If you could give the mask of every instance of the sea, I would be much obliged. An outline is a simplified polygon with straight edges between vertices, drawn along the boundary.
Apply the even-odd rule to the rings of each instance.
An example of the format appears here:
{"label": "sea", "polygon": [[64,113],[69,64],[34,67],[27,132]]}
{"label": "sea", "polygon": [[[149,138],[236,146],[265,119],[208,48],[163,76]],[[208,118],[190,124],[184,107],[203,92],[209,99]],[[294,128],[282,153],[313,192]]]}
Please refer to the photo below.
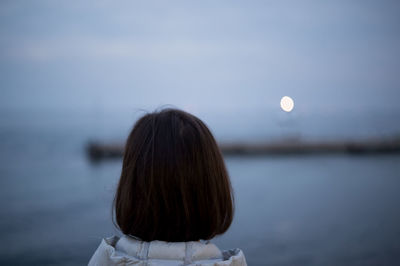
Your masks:
{"label": "sea", "polygon": [[[226,156],[225,161],[233,184],[236,208],[233,224],[227,232],[211,241],[222,249],[241,248],[249,265],[400,265],[400,154],[387,154],[353,155],[349,154],[248,156]],[[87,143],[94,140],[106,143],[123,143],[137,118],[146,112],[138,109],[111,111],[97,110],[0,110],[0,241],[0,265],[86,265],[103,237],[121,234],[112,223],[111,204],[121,170],[121,158],[93,162],[86,154]],[[392,137],[400,132],[399,114],[366,112],[315,114],[286,114],[278,112],[244,111],[219,112],[215,111],[195,113],[207,123],[219,142],[294,140],[338,140]]]}

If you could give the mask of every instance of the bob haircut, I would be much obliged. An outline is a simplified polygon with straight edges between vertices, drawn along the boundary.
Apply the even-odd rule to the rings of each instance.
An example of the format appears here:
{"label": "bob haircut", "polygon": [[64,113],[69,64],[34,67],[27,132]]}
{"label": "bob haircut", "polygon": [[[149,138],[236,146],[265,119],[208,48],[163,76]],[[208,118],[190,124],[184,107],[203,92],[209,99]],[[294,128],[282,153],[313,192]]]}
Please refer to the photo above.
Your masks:
{"label": "bob haircut", "polygon": [[144,241],[158,240],[172,242],[197,241],[201,239],[207,240],[225,232],[232,223],[234,208],[234,202],[231,184],[221,153],[213,136],[205,124],[198,118],[186,112],[175,109],[165,109],[157,112],[146,114],[136,122],[126,142],[120,179],[114,200],[113,208],[115,212],[115,217],[118,227],[124,234],[137,237]]}

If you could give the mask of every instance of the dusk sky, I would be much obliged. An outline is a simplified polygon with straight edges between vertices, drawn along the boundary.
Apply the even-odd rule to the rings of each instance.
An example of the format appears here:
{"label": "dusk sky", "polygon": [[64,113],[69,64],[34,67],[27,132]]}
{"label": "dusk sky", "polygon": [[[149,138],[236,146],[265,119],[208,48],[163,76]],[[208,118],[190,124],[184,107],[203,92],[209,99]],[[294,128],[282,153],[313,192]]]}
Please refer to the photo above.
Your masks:
{"label": "dusk sky", "polygon": [[180,1],[0,1],[0,62],[1,108],[6,110],[65,109],[90,109],[99,107],[109,110],[127,110],[131,108],[155,108],[163,104],[170,104],[191,110],[237,111],[270,109],[278,106],[281,96],[290,95],[295,101],[295,108],[305,111],[333,112],[337,110],[360,111],[399,112],[400,80],[400,2],[394,1]]}

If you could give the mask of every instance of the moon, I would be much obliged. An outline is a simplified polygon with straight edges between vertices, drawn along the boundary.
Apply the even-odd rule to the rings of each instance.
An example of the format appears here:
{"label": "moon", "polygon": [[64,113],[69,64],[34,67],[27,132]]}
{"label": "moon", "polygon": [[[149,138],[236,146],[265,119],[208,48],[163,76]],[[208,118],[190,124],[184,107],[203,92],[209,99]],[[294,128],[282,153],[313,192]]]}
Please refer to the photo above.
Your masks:
{"label": "moon", "polygon": [[283,111],[287,112],[291,112],[293,110],[294,106],[294,102],[292,98],[288,96],[285,96],[281,98],[280,105]]}

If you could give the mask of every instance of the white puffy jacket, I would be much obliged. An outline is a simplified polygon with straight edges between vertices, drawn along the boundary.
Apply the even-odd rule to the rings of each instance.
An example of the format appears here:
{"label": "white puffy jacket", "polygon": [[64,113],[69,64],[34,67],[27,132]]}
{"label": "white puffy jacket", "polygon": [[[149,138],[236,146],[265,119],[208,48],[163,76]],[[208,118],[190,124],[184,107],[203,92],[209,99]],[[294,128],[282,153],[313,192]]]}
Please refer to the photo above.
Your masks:
{"label": "white puffy jacket", "polygon": [[222,265],[227,265],[240,266],[247,265],[243,252],[239,249],[234,249],[225,251],[221,251],[212,243],[203,243],[199,241],[185,242],[172,242],[156,241],[146,242],[138,240],[128,236],[123,236],[120,238],[116,236],[103,239],[101,243],[97,249],[89,262],[89,266],[96,265],[145,265],[152,266],[165,265],[169,266],[184,265],[213,265],[217,266]]}

